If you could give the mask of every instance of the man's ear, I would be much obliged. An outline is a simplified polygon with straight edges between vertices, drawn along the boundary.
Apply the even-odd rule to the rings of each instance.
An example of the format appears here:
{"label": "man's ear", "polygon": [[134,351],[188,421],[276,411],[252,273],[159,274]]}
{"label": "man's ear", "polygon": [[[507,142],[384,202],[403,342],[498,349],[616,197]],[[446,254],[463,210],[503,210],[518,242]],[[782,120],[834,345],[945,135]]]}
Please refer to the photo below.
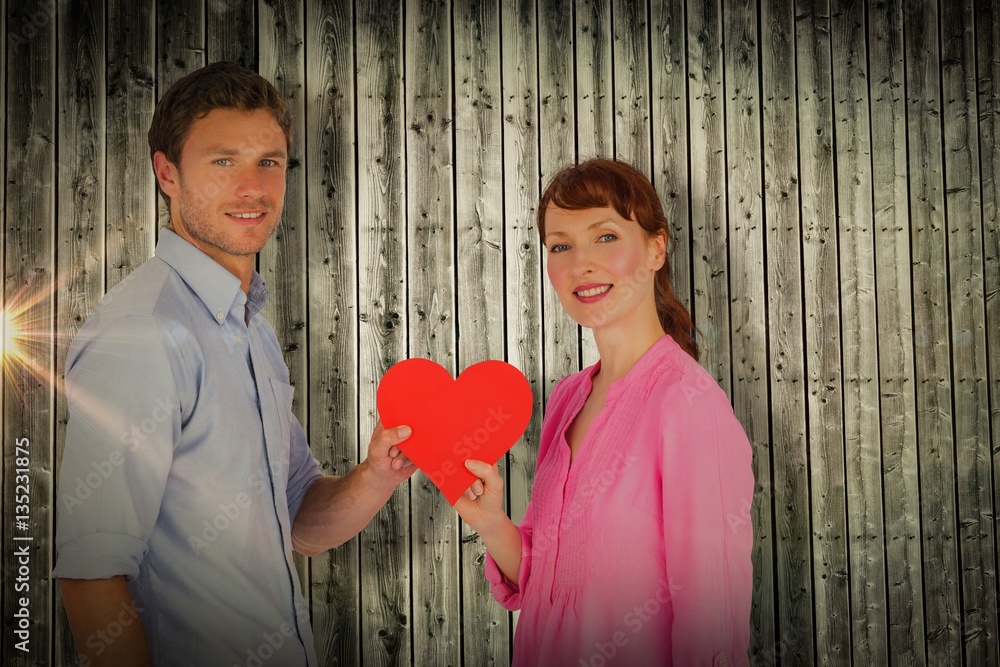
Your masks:
{"label": "man's ear", "polygon": [[167,157],[163,151],[157,151],[153,157],[153,164],[154,172],[161,190],[169,197],[173,198],[179,195],[180,191],[179,178],[179,169]]}

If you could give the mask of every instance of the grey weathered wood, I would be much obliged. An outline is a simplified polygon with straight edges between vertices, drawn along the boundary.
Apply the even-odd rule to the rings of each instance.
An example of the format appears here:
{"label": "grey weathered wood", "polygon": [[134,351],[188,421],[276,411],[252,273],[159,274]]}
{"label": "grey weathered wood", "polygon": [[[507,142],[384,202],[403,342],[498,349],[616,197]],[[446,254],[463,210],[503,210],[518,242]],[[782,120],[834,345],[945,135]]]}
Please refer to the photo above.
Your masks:
{"label": "grey weathered wood", "polygon": [[256,69],[258,60],[258,38],[263,42],[259,46],[260,54],[266,54],[269,47],[263,43],[268,26],[264,22],[268,20],[266,14],[277,9],[272,2],[260,2],[261,25],[258,31],[256,12],[258,3],[241,0],[210,0],[205,3],[206,11],[205,21],[208,37],[206,44],[206,62],[230,61],[251,69]]}
{"label": "grey weathered wood", "polygon": [[[203,0],[178,0],[168,3],[156,2],[156,71],[155,86],[156,100],[159,100],[172,84],[187,74],[207,64],[206,55],[206,29],[205,6]],[[169,213],[161,198],[157,197],[158,227],[165,226],[169,221]]]}
{"label": "grey weathered wood", "polygon": [[542,339],[539,323],[542,319],[541,248],[534,220],[539,195],[539,162],[537,124],[539,102],[536,92],[538,69],[535,46],[536,29],[533,0],[519,0],[513,3],[501,2],[501,71],[503,112],[504,228],[506,283],[507,359],[525,374],[531,386],[535,401],[531,420],[522,439],[507,453],[508,476],[505,482],[508,498],[508,512],[515,524],[522,519],[527,505],[537,457],[543,399],[547,396],[543,374]]}
{"label": "grey weathered wood", "polygon": [[672,274],[671,281],[676,296],[690,309],[692,302],[691,230],[689,208],[688,131],[687,98],[687,53],[686,30],[683,16],[672,2],[653,2],[650,9],[651,101],[651,130],[652,140],[651,163],[651,181],[660,197],[673,239],[671,254]]}
{"label": "grey weathered wood", "polygon": [[[51,534],[53,486],[54,441],[55,334],[56,288],[54,236],[57,228],[55,203],[56,59],[56,17],[51,7],[42,10],[34,2],[8,2],[6,101],[15,105],[6,116],[6,155],[3,300],[6,322],[21,328],[20,334],[6,330],[6,343],[20,350],[20,360],[4,358],[3,447],[2,551],[4,619],[0,642],[4,645],[4,665],[46,664],[52,641],[52,586],[49,576],[54,558]],[[24,652],[16,648],[14,613],[21,609],[20,599],[26,597],[31,636]],[[18,444],[27,449],[30,460],[26,490],[16,464]],[[27,577],[22,577],[16,549],[27,546],[30,556]],[[17,496],[28,495],[28,515],[19,512]],[[28,590],[14,590],[17,576],[27,580]],[[18,524],[18,516],[25,516],[24,524]]]}
{"label": "grey weathered wood", "polygon": [[613,51],[615,134],[615,157],[626,161],[650,177],[650,146],[651,134],[650,121],[649,24],[646,3],[632,2],[613,3]]}
{"label": "grey weathered wood", "polygon": [[[358,277],[360,441],[365,444],[376,422],[375,402],[377,383],[391,365],[407,356],[406,247],[403,62],[402,43],[403,20],[401,7],[375,0],[356,3],[356,39],[358,207]],[[364,665],[408,664],[412,650],[409,539],[409,488],[418,481],[401,485],[361,535],[361,658]]]}
{"label": "grey weathered wood", "polygon": [[[57,63],[58,81],[56,100],[60,130],[57,144],[57,164],[56,177],[58,209],[56,223],[56,275],[64,277],[58,283],[59,295],[56,306],[56,326],[66,341],[78,331],[105,292],[105,218],[106,162],[104,129],[106,95],[105,28],[103,11],[88,11],[94,3],[79,1],[66,4],[58,15]],[[56,610],[53,640],[60,661],[72,661],[75,657],[74,643],[61,601],[58,586],[53,586]],[[56,392],[54,470],[59,471],[69,413],[64,392]],[[55,378],[64,379],[68,345],[57,345]],[[60,511],[58,494],[48,504]]]}
{"label": "grey weathered wood", "polygon": [[155,106],[156,77],[154,73],[156,54],[154,37],[156,18],[151,6],[123,0],[109,0],[107,7],[107,54],[107,98],[105,132],[108,159],[107,172],[105,263],[106,289],[112,288],[153,254],[156,236],[156,210],[158,197],[149,154],[147,134]]}
{"label": "grey weathered wood", "polygon": [[796,26],[800,193],[804,288],[807,385],[807,412],[810,449],[813,560],[813,582],[816,607],[825,611],[815,616],[816,653],[831,664],[849,664],[851,659],[847,550],[846,499],[842,413],[842,373],[840,367],[840,340],[838,246],[834,176],[829,4],[824,0],[796,2]]}
{"label": "grey weathered wood", "polygon": [[963,655],[968,664],[998,663],[997,588],[995,545],[996,524],[993,505],[984,303],[982,218],[980,188],[974,25],[978,21],[973,1],[949,3],[940,15],[942,100],[948,281],[951,325],[954,421],[956,457],[956,480],[961,576]]}
{"label": "grey weathered wood", "polygon": [[731,397],[730,330],[726,206],[725,139],[721,9],[720,0],[691,0],[687,6],[689,152],[692,177],[689,189],[692,242],[693,274],[693,314],[695,324],[703,336],[699,338],[702,364]]}
{"label": "grey weathered wood", "polygon": [[808,442],[806,436],[802,266],[799,200],[798,147],[793,127],[796,115],[795,87],[794,6],[782,0],[771,0],[761,5],[761,25],[763,140],[766,233],[771,412],[772,416],[773,482],[773,501],[775,509],[775,550],[777,585],[777,636],[755,639],[764,663],[781,660],[781,664],[811,664],[814,659],[812,576],[812,556],[810,547]]}
{"label": "grey weathered wood", "polygon": [[[358,451],[368,436],[358,430],[358,231],[355,135],[354,24],[353,8],[339,3],[309,2],[305,8],[305,112],[308,122],[295,150],[305,160],[306,210],[299,213],[306,228],[308,276],[307,306],[309,373],[308,398],[308,437],[313,452],[326,474],[343,475],[364,455]],[[360,610],[360,540],[356,539],[311,559],[310,603],[317,656],[322,664],[356,665],[361,663]]]}
{"label": "grey weathered wood", "polygon": [[928,0],[915,6],[904,4],[904,51],[906,78],[910,230],[917,429],[920,484],[923,570],[926,646],[928,665],[953,664],[962,658],[960,586],[961,576],[957,545],[957,520],[955,502],[955,452],[952,426],[951,377],[948,314],[947,265],[942,154],[941,104],[938,3]]}
{"label": "grey weathered wood", "polygon": [[[573,83],[573,13],[571,0],[553,0],[538,4],[537,28],[538,32],[538,100],[540,176],[542,190],[560,169],[576,161],[575,130],[575,91]],[[549,281],[546,277],[543,281],[543,325],[545,388],[546,396],[558,380],[580,368],[579,326],[568,315],[562,307]]]}
{"label": "grey weathered wood", "polygon": [[751,615],[751,656],[759,656],[771,642],[760,639],[772,637],[775,633],[773,563],[771,548],[772,529],[770,420],[768,397],[768,364],[762,176],[760,76],[758,57],[758,14],[755,1],[727,3],[724,17],[725,49],[726,149],[730,251],[730,279],[733,289],[730,298],[733,385],[731,396],[736,414],[743,426],[753,449],[756,494],[742,499],[738,515],[726,517],[730,526],[751,524],[755,527],[753,552],[754,594]]}
{"label": "grey weathered wood", "polygon": [[[575,28],[576,125],[578,159],[582,161],[594,157],[613,157],[615,140],[614,102],[612,61],[611,0],[581,0],[576,3]],[[580,345],[582,365],[586,367],[597,362],[599,355],[591,328],[580,327]]]}
{"label": "grey weathered wood", "polygon": [[[501,102],[500,7],[498,0],[471,0],[454,6],[455,156],[455,212],[457,251],[457,303],[456,324],[461,334],[458,347],[459,370],[484,359],[506,359],[504,265],[505,242],[503,220],[503,155]],[[494,600],[483,572],[485,547],[474,531],[461,523],[461,549],[462,659],[466,665],[507,665],[510,661],[510,621],[508,612]],[[507,479],[506,458],[499,462],[501,474]]]}
{"label": "grey weathered wood", "polygon": [[887,572],[888,644],[890,654],[902,664],[924,664],[924,614],[920,538],[920,511],[914,383],[913,325],[911,303],[905,107],[903,81],[902,0],[896,0],[881,6],[869,6],[868,25],[873,207],[875,224],[877,327],[885,529],[885,556]]}
{"label": "grey weathered wood", "polygon": [[[454,219],[453,205],[452,114],[451,3],[447,0],[428,0],[406,3],[404,36],[405,50],[406,111],[407,255],[409,355],[431,358],[454,374],[456,370]],[[459,518],[436,486],[422,472],[412,479],[410,537],[413,578],[413,663],[420,664],[458,665],[461,661],[460,632],[462,628],[458,581]]]}
{"label": "grey weathered wood", "polygon": [[886,664],[888,659],[885,629],[887,625],[880,435],[878,388],[878,346],[869,344],[876,317],[875,256],[872,201],[871,136],[869,122],[865,3],[854,1],[831,4],[831,29],[834,103],[838,225],[840,254],[841,288],[844,440],[845,448],[850,587],[850,616],[853,660],[857,664]]}
{"label": "grey weathered wood", "polygon": [[[988,384],[991,401],[990,416],[993,477],[993,517],[1000,513],[1000,375],[997,371],[1000,366],[1000,221],[997,216],[1000,203],[1000,152],[998,118],[1000,114],[1000,15],[993,3],[986,3],[985,7],[979,9],[976,33],[976,56],[979,79],[979,133],[983,238],[984,277],[987,358],[990,371]],[[995,557],[1000,568],[1000,540],[994,532]]]}

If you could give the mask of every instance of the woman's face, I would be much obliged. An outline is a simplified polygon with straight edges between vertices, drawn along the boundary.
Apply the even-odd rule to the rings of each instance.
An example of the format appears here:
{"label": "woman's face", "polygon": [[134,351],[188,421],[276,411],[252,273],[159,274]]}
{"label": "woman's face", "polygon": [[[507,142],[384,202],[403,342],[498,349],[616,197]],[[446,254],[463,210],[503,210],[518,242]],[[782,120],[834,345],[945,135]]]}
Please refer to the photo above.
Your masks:
{"label": "woman's face", "polygon": [[549,206],[545,213],[545,239],[548,276],[565,310],[580,325],[596,330],[613,325],[626,325],[637,318],[656,317],[654,283],[656,271],[663,266],[665,253],[665,234],[650,238],[637,222],[622,217],[612,208],[606,207],[571,211]]}

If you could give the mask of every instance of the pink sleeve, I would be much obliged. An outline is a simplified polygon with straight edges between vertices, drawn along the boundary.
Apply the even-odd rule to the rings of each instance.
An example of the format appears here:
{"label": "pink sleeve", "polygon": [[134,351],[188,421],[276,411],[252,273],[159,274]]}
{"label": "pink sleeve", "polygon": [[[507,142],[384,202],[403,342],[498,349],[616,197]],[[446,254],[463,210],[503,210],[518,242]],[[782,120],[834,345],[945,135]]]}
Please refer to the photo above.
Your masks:
{"label": "pink sleeve", "polygon": [[672,630],[673,664],[695,666],[748,665],[749,627],[752,590],[751,552],[753,539],[750,511],[754,490],[751,447],[724,394],[717,386],[696,392],[673,391],[662,406],[663,470],[663,502],[666,568],[674,615]]}
{"label": "pink sleeve", "polygon": [[498,567],[491,555],[487,552],[485,563],[485,576],[491,585],[492,593],[496,600],[505,608],[512,611],[519,609],[521,605],[521,593],[526,583],[530,572],[531,560],[532,517],[530,501],[524,517],[518,527],[521,537],[521,559],[517,582],[511,581]]}

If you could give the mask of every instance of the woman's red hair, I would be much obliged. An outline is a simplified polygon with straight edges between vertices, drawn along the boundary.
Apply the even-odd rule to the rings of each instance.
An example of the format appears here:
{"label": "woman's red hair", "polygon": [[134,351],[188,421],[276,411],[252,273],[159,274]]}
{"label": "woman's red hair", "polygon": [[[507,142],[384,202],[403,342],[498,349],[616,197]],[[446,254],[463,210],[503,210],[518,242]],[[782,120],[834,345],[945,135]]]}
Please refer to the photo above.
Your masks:
{"label": "woman's red hair", "polygon": [[674,293],[670,279],[669,249],[672,245],[672,239],[659,197],[645,175],[627,163],[600,158],[565,167],[549,183],[540,201],[537,211],[537,224],[541,239],[545,238],[545,212],[550,205],[566,210],[578,210],[606,207],[612,208],[623,218],[636,221],[650,238],[664,233],[668,250],[663,265],[657,272],[655,278],[655,298],[658,317],[662,328],[691,356],[697,360],[699,356],[699,348],[694,336],[695,330],[690,314]]}

